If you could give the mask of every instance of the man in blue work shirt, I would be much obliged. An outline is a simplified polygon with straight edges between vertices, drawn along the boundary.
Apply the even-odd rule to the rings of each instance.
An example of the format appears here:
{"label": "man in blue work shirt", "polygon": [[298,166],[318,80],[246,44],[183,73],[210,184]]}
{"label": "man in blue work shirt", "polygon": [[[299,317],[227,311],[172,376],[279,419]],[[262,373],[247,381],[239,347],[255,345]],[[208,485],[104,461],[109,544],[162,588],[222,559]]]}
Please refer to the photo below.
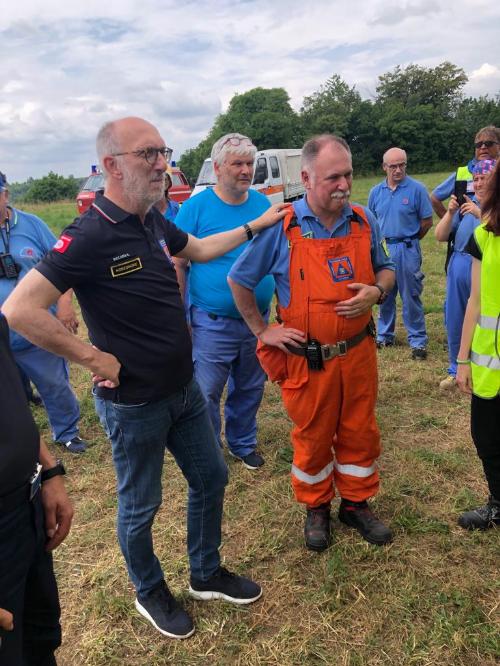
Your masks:
{"label": "man in blue work shirt", "polygon": [[477,162],[481,160],[498,160],[500,157],[500,129],[494,126],[488,126],[479,130],[476,135],[474,143],[475,151],[474,157],[465,165],[460,167],[435,188],[431,194],[431,201],[435,213],[441,218],[445,215],[447,209],[442,202],[448,199],[455,191],[455,187],[457,180],[465,180],[466,184],[466,193],[470,198],[474,195],[473,174],[473,169]]}
{"label": "man in blue work shirt", "polygon": [[[256,451],[257,441],[256,415],[262,399],[265,377],[255,353],[257,341],[237,310],[227,280],[227,273],[245,246],[241,245],[230,252],[207,263],[192,263],[189,279],[190,319],[192,334],[195,376],[208,403],[210,417],[221,447],[220,399],[227,382],[227,395],[225,403],[225,437],[231,454],[240,459],[247,468],[256,469],[264,463],[263,457]],[[269,208],[270,204],[265,196],[250,188],[253,177],[256,148],[248,137],[232,132],[222,137],[214,144],[211,155],[217,180],[216,185],[187,200],[176,217],[176,225],[182,230],[199,238],[236,228],[256,218]],[[259,310],[266,319],[274,288],[274,279],[267,275],[256,288]],[[174,258],[182,294],[184,292],[186,259]]]}
{"label": "man in blue work shirt", "polygon": [[395,147],[387,150],[383,157],[383,168],[387,175],[386,179],[374,187],[369,194],[368,206],[377,219],[393,260],[396,266],[396,283],[384,303],[380,305],[377,329],[377,346],[382,347],[394,345],[396,314],[396,297],[399,290],[401,296],[403,321],[408,333],[408,341],[412,351],[412,359],[423,360],[427,357],[427,338],[424,313],[421,298],[424,276],[421,270],[422,257],[421,256],[420,241],[432,226],[432,208],[429,196],[423,184],[406,175],[407,158],[405,150]]}
{"label": "man in blue work shirt", "polygon": [[[357,530],[369,543],[382,545],[392,540],[392,532],[372,513],[367,500],[378,492],[379,479],[376,461],[380,453],[380,437],[375,418],[377,387],[376,351],[370,324],[372,306],[383,299],[394,283],[394,265],[382,244],[378,225],[369,210],[349,202],[352,179],[352,159],[348,144],[341,138],[329,134],[312,137],[302,149],[301,170],[306,196],[292,205],[296,217],[260,234],[248,246],[232,267],[228,277],[238,309],[261,344],[259,354],[270,378],[279,383],[287,412],[294,425],[292,432],[293,449],[292,484],[297,501],[307,506],[304,530],[306,548],[320,552],[330,546],[330,504],[336,489],[341,498],[338,519]],[[254,291],[265,275],[274,276],[282,326],[269,325],[259,311]]]}
{"label": "man in blue work shirt", "polygon": [[[81,453],[85,451],[86,442],[80,438],[78,424],[80,416],[79,405],[69,383],[69,375],[68,366],[65,360],[34,345],[14,331],[10,331],[10,344],[17,364],[28,378],[34,383],[42,399],[48,415],[54,440],[71,453]],[[56,238],[40,218],[12,207],[8,205],[8,188],[5,175],[0,172],[0,232],[1,236],[0,305],[4,302],[20,281],[56,243]],[[72,290],[61,296],[54,311],[59,320],[72,332],[76,332],[78,324],[72,304]]]}

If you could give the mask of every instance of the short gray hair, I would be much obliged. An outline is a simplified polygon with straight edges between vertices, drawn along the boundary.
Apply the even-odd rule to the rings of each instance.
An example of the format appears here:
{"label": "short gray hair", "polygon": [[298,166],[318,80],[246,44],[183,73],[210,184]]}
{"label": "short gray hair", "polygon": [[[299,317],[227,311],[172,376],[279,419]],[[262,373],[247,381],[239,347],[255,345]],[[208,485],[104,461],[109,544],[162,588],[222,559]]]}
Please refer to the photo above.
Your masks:
{"label": "short gray hair", "polygon": [[116,134],[115,121],[109,121],[102,126],[99,131],[96,138],[96,150],[98,159],[103,170],[105,172],[103,163],[104,157],[111,155],[120,151],[120,145]]}
{"label": "short gray hair", "polygon": [[301,160],[301,167],[304,168],[311,166],[324,146],[331,143],[337,144],[344,148],[350,155],[351,151],[347,142],[341,137],[331,134],[324,134],[316,135],[309,139],[304,145],[302,149]]}
{"label": "short gray hair", "polygon": [[251,154],[254,158],[257,151],[256,147],[252,142],[250,138],[244,135],[237,133],[230,133],[223,136],[215,142],[212,148],[211,155],[212,163],[220,166],[228,153],[241,155],[246,154]]}
{"label": "short gray hair", "polygon": [[495,142],[500,143],[500,129],[495,126],[491,125],[482,128],[477,132],[475,137],[475,141],[478,141],[480,136],[488,136],[492,140],[497,141]]}

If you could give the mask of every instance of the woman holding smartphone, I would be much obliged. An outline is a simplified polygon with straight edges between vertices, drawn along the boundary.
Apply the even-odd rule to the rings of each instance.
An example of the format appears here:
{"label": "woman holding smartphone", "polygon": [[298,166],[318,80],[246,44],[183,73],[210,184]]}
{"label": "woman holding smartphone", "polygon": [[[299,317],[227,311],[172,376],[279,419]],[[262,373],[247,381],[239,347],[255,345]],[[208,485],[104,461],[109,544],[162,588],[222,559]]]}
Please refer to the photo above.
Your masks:
{"label": "woman holding smartphone", "polygon": [[487,503],[461,515],[458,522],[465,529],[486,529],[500,525],[500,169],[498,163],[489,180],[482,207],[483,221],[475,230],[467,246],[467,250],[472,256],[471,291],[466,310],[457,362],[457,383],[462,391],[471,395],[471,434],[484,470],[490,493]]}
{"label": "woman holding smartphone", "polygon": [[480,205],[483,199],[488,180],[496,164],[495,160],[490,159],[478,161],[473,168],[473,180],[475,193],[472,199],[465,194],[464,203],[460,206],[456,196],[452,195],[449,202],[447,211],[435,228],[435,236],[438,241],[447,242],[451,234],[454,236],[453,252],[450,257],[447,274],[445,309],[445,323],[447,334],[449,362],[447,377],[440,382],[440,390],[446,390],[454,388],[456,384],[457,365],[456,360],[459,348],[463,322],[471,287],[471,267],[472,257],[466,250],[467,244],[475,228],[480,224],[481,216]]}

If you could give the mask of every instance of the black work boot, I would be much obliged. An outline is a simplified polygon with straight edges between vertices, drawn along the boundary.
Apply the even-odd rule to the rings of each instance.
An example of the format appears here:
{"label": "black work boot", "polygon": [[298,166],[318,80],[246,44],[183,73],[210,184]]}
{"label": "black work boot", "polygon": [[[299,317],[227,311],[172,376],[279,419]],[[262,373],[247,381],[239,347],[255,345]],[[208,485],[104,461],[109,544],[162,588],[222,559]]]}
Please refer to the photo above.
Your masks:
{"label": "black work boot", "polygon": [[307,508],[307,513],[304,530],[305,541],[306,547],[310,550],[320,552],[328,548],[331,543],[330,520],[330,503],[313,508]]}
{"label": "black work boot", "polygon": [[490,496],[486,505],[474,509],[466,512],[461,515],[458,520],[458,524],[465,529],[472,530],[476,529],[485,530],[494,527],[500,527],[500,501],[496,500],[493,496]]}
{"label": "black work boot", "polygon": [[340,521],[357,530],[365,540],[376,545],[383,545],[391,542],[393,538],[392,531],[373,514],[366,501],[358,502],[342,499],[341,502],[338,516]]}

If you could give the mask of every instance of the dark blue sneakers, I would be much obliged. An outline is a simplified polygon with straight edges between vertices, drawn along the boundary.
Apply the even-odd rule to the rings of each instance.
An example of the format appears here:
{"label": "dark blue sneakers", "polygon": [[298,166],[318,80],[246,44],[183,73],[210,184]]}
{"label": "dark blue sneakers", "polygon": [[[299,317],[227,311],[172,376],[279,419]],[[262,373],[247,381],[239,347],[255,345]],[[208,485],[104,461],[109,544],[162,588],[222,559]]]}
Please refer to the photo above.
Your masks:
{"label": "dark blue sneakers", "polygon": [[222,599],[237,604],[242,605],[251,603],[259,599],[262,594],[262,590],[260,586],[249,579],[235,574],[220,566],[219,569],[206,581],[202,581],[191,577],[189,591],[192,597],[199,600]]}
{"label": "dark blue sneakers", "polygon": [[173,597],[164,580],[161,585],[156,588],[146,595],[138,595],[135,602],[135,605],[139,613],[145,617],[160,633],[171,638],[182,639],[187,638],[193,634],[195,630],[193,623],[190,617]]}

